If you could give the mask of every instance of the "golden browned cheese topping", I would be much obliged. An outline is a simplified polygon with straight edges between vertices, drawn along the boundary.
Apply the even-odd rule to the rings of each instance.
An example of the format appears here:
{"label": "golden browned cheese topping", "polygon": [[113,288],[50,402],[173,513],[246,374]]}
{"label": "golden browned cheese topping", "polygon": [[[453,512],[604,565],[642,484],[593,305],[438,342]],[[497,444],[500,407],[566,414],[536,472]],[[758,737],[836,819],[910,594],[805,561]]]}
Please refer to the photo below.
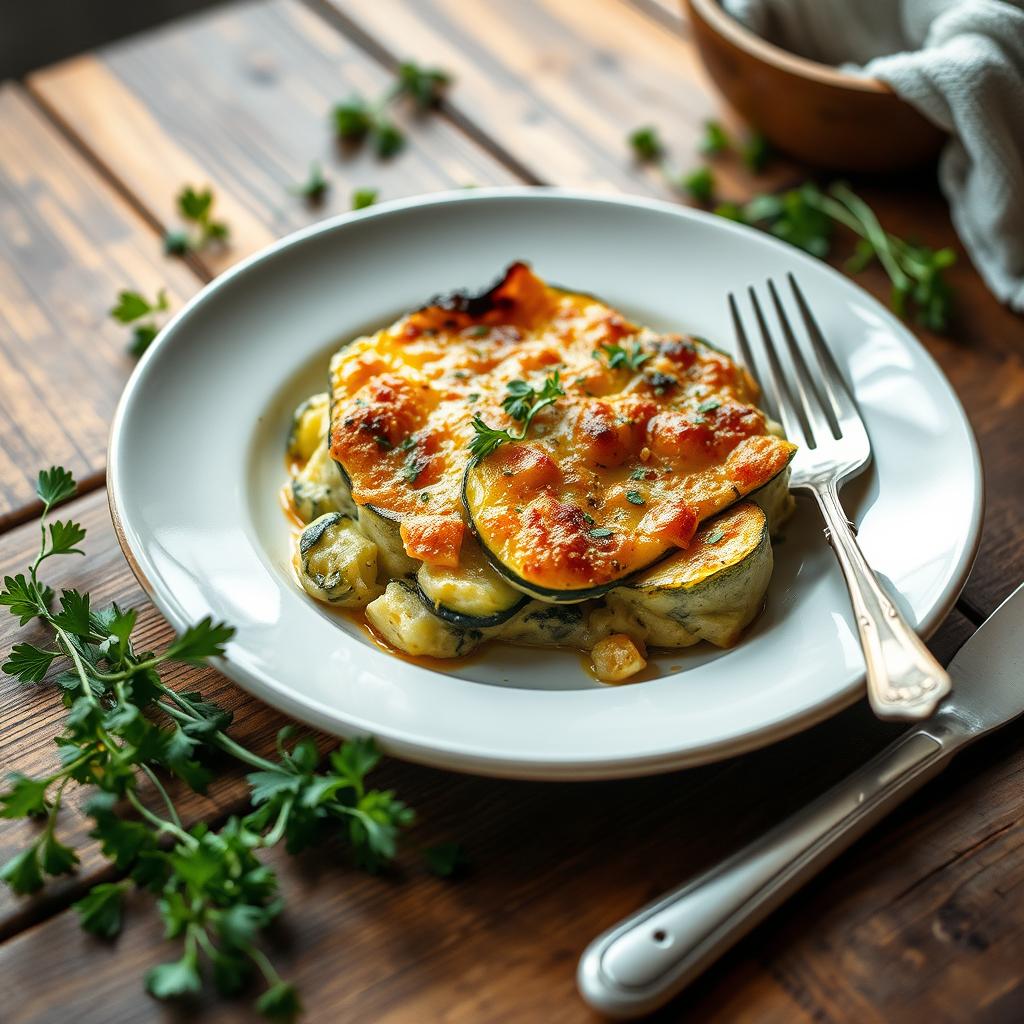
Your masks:
{"label": "golden browned cheese topping", "polygon": [[[512,436],[476,463],[468,479],[466,498],[483,543],[526,581],[558,589],[603,585],[648,564],[671,546],[686,547],[701,521],[767,482],[786,466],[794,446],[768,433],[764,416],[754,405],[757,389],[745,370],[698,338],[660,334],[634,324],[596,298],[549,287],[524,264],[513,264],[496,288],[478,297],[458,295],[438,300],[374,335],[358,339],[338,352],[331,366],[331,454],[351,480],[353,499],[402,522],[402,538],[411,557],[439,564],[456,565],[467,517],[462,494],[476,418]],[[539,394],[555,371],[564,395],[537,414],[520,442],[524,422],[507,409],[510,383],[523,381]]]}

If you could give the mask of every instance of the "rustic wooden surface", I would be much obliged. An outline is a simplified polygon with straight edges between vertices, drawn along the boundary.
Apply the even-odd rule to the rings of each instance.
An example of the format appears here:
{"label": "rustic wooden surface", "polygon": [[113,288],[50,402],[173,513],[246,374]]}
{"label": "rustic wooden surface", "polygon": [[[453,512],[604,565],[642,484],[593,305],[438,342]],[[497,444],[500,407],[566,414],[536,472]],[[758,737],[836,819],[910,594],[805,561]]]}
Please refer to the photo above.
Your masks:
{"label": "rustic wooden surface", "polygon": [[[0,89],[0,524],[0,574],[19,570],[34,541],[32,483],[38,467],[60,460],[76,471],[86,491],[70,509],[89,526],[88,559],[54,567],[59,584],[88,586],[98,598],[138,605],[147,644],[166,640],[169,630],[136,585],[114,541],[102,491],[106,427],[129,368],[124,331],[106,318],[118,288],[168,289],[175,307],[216,272],[286,231],[347,207],[353,187],[376,186],[384,198],[469,184],[549,183],[670,195],[660,177],[631,164],[622,137],[640,122],[660,124],[681,170],[693,166],[701,121],[719,110],[670,0],[535,0],[487,5],[458,0],[272,0],[231,5],[42,71]],[[731,851],[838,778],[893,734],[858,705],[822,726],[762,752],[683,774],[611,784],[543,785],[473,779],[391,762],[381,772],[421,814],[397,872],[375,879],[352,871],[341,854],[288,861],[275,855],[289,907],[272,943],[281,971],[299,983],[312,1021],[592,1021],[573,991],[574,959],[593,935],[648,898]],[[661,1019],[800,1022],[1018,1020],[1024,1016],[1024,915],[1015,911],[1024,875],[1020,790],[1022,726],[971,751],[732,952]],[[11,994],[2,1019],[29,1021],[248,1020],[247,1003],[155,1004],[140,989],[143,969],[170,954],[143,896],[121,939],[110,945],[83,936],[67,906],[105,872],[78,806],[62,815],[64,833],[83,845],[83,869],[33,900],[0,895],[0,971]],[[980,559],[962,601],[930,643],[944,662],[1024,574],[1020,497],[1024,490],[1024,324],[994,303],[965,259],[954,273],[962,309],[949,338],[918,334],[951,379],[978,434],[988,473],[988,506]],[[352,91],[379,92],[396,60],[409,57],[448,67],[458,79],[439,115],[409,121],[410,147],[391,162],[338,150],[326,125],[329,106]],[[0,768],[34,773],[53,761],[52,734],[61,710],[51,689],[0,680]],[[231,248],[184,263],[161,256],[161,232],[176,223],[173,196],[185,182],[212,185],[234,233]],[[954,238],[940,198],[924,176],[897,182],[857,182],[888,228],[937,246]],[[174,681],[214,694],[234,709],[240,739],[266,750],[283,719],[209,670],[181,669]],[[800,180],[807,171],[780,158],[758,179],[725,160],[716,165],[722,196],[738,198]],[[207,799],[175,790],[187,818],[222,816],[244,805],[245,783],[225,764]],[[461,838],[475,866],[466,879],[445,884],[424,873],[416,848]],[[319,159],[334,186],[323,208],[309,209],[285,191]],[[23,825],[1,823],[0,859],[18,847]],[[7,616],[0,623],[0,656],[23,634]],[[864,286],[885,297],[881,275],[864,274]]]}

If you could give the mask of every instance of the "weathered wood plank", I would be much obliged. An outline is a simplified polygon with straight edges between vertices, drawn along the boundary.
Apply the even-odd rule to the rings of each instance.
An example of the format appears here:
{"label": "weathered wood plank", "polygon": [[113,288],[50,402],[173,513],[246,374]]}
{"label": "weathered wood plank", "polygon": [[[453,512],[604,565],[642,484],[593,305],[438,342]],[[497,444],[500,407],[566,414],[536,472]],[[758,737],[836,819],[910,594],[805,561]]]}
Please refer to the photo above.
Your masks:
{"label": "weathered wood plank", "polygon": [[[572,995],[572,960],[591,934],[692,870],[699,870],[812,795],[870,753],[892,734],[860,705],[823,726],[767,750],[719,765],[654,779],[581,786],[509,783],[463,777],[391,761],[381,775],[420,811],[421,822],[411,846],[462,838],[478,868],[465,883],[450,887],[427,878],[412,853],[403,862],[404,881],[366,878],[343,867],[344,857],[318,855],[288,864],[278,857],[290,906],[281,963],[301,980],[311,1007],[322,1015],[349,1012],[373,1020],[441,1019],[445,1000],[452,1000],[452,1019],[528,1019],[543,1006],[554,1006],[552,1021],[586,1019]],[[146,1002],[133,979],[163,954],[159,930],[141,921],[112,949],[77,935],[73,916],[63,912],[0,946],[0,971],[17,981],[24,998],[12,1021],[37,1019],[42,1007],[55,1014],[76,1005],[84,1020],[131,1020],[146,1015]],[[147,647],[165,643],[170,631],[130,577],[114,538],[101,491],[67,506],[89,528],[88,560],[60,559],[52,563],[51,582],[58,586],[88,586],[97,600],[141,608],[140,638]],[[63,710],[52,688],[27,686],[0,679],[0,765],[6,771],[40,772],[57,763],[51,740]],[[61,818],[61,834],[84,851],[82,870],[37,900],[18,901],[4,889],[0,902],[0,934],[11,935],[69,902],[104,871],[76,799]],[[282,718],[213,672],[180,667],[171,677],[177,685],[201,689],[232,709],[237,717],[232,734],[266,754]],[[186,819],[221,814],[244,805],[242,773],[226,763],[207,800],[171,784]],[[790,994],[741,955],[729,970],[741,972],[769,1019],[798,1012]],[[37,541],[31,522],[6,534],[0,576],[25,565]],[[973,627],[955,612],[932,645],[945,658]],[[0,658],[18,641],[39,633],[6,616],[0,619]],[[0,859],[18,849],[28,830],[22,823],[3,821],[0,825]],[[60,949],[61,986],[38,964],[43,946]],[[709,1007],[731,1007],[733,981],[708,993]],[[902,881],[906,885],[935,866],[931,854]],[[486,976],[475,951],[486,935],[489,951]],[[324,971],[327,962],[344,963],[344,969]]]}
{"label": "weathered wood plank", "polygon": [[[595,0],[585,5],[566,0],[533,0],[490,6],[467,18],[460,0],[429,0],[413,5],[394,0],[330,0],[370,50],[390,59],[407,56],[452,67],[463,84],[451,94],[451,105],[519,159],[538,182],[570,186],[623,189],[670,196],[659,174],[631,164],[624,140],[628,130],[642,123],[659,124],[680,166],[698,164],[697,146],[703,120],[721,110],[689,39],[646,9],[617,0]],[[962,309],[949,338],[914,328],[952,382],[975,427],[986,463],[988,510],[982,550],[964,596],[979,613],[987,615],[1024,575],[1024,462],[1015,449],[1024,429],[1024,322],[998,305],[961,251],[960,264],[951,275]],[[855,183],[892,232],[933,245],[959,248],[944,203],[928,172],[905,178]],[[744,199],[806,175],[787,161],[772,162],[766,175],[754,176],[737,167],[733,157],[714,161],[723,198]],[[877,269],[857,277],[864,287],[886,303],[891,289],[887,278]],[[848,253],[839,251],[834,262],[839,266]]]}
{"label": "weathered wood plank", "polygon": [[130,332],[108,317],[119,290],[128,287],[153,295],[164,286],[176,306],[199,285],[193,275],[179,263],[168,267],[155,235],[54,128],[17,85],[0,85],[0,379],[3,383],[3,401],[0,405],[0,527],[25,517],[35,502],[34,486],[37,469],[60,461],[81,477],[98,482],[104,470],[109,421],[122,386],[135,361],[124,350]]}
{"label": "weathered wood plank", "polygon": [[[407,130],[408,148],[392,160],[380,160],[366,147],[350,154],[338,147],[328,117],[333,104],[357,91],[374,100],[394,81],[389,73],[303,5],[292,0],[231,5],[30,75],[29,87],[163,226],[178,224],[174,199],[184,183],[214,186],[218,211],[231,225],[232,243],[226,251],[203,254],[204,263],[215,272],[289,231],[349,208],[354,187],[377,187],[382,199],[472,184],[500,184],[515,180],[508,171],[442,116],[411,117],[407,105],[395,106],[396,120]],[[313,160],[319,161],[333,185],[322,206],[312,208],[287,190],[305,178]]]}
{"label": "weathered wood plank", "polygon": [[[271,950],[280,969],[301,985],[311,1019],[556,1021],[592,1021],[572,991],[575,958],[592,935],[662,889],[711,864],[813,794],[890,735],[860,706],[817,729],[767,751],[716,766],[654,779],[581,786],[495,782],[392,763],[384,774],[422,813],[412,844],[463,837],[476,868],[462,881],[446,884],[427,877],[411,852],[395,877],[370,878],[351,871],[335,852],[288,861],[272,853],[289,909]],[[968,754],[719,964],[663,1019],[776,1021],[966,1019],[995,995],[1008,1002],[1020,996],[1018,950],[1024,926],[1004,897],[1024,876],[1018,794],[1021,769],[1018,728]],[[150,964],[172,954],[140,897],[126,935],[111,947],[78,935],[70,915],[60,915],[0,946],[0,965],[21,996],[11,1021],[27,1021],[74,1006],[81,1021],[130,1021],[154,1013],[135,981]],[[217,1007],[217,1020],[248,1020],[245,1007]],[[59,961],[42,953],[60,948]],[[986,815],[971,813],[984,800]]]}
{"label": "weathered wood plank", "polygon": [[[449,96],[452,108],[523,163],[538,182],[605,190],[615,188],[670,197],[678,195],[657,171],[631,163],[625,139],[631,130],[648,122],[659,126],[671,152],[668,163],[674,174],[692,169],[702,161],[696,150],[706,118],[723,117],[733,126],[740,124],[718,103],[689,43],[678,33],[619,0],[593,0],[585,5],[568,0],[533,0],[475,7],[470,17],[460,0],[436,0],[410,5],[398,0],[327,0],[364,43],[384,59],[415,59],[452,69],[459,83]],[[721,161],[716,165],[722,198],[740,199],[751,192],[751,176],[733,161]],[[779,159],[763,178],[764,187],[776,187],[798,173],[791,163]]]}

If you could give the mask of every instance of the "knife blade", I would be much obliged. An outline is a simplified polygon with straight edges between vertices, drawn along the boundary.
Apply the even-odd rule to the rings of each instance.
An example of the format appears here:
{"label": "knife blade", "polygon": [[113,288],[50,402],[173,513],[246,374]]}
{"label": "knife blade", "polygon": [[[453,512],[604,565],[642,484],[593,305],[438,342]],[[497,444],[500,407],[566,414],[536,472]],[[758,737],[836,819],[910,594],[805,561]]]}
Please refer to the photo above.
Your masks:
{"label": "knife blade", "polygon": [[953,691],[933,717],[910,729],[854,773],[727,860],[641,909],[594,940],[580,958],[576,980],[583,998],[598,1011],[619,1019],[630,1019],[652,1011],[669,1000],[776,907],[878,821],[940,771],[958,750],[1024,714],[1024,583],[1009,596],[963,646],[949,666]]}

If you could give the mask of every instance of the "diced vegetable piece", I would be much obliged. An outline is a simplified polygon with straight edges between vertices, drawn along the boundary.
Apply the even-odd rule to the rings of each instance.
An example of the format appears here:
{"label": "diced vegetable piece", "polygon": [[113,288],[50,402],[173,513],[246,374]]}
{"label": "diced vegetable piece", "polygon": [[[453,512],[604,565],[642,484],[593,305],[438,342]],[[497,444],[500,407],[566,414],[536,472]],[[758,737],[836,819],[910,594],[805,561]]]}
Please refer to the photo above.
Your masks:
{"label": "diced vegetable piece", "polygon": [[624,634],[615,634],[596,643],[591,652],[591,656],[594,673],[600,680],[610,683],[621,682],[643,670],[647,663],[644,655],[633,639]]}

